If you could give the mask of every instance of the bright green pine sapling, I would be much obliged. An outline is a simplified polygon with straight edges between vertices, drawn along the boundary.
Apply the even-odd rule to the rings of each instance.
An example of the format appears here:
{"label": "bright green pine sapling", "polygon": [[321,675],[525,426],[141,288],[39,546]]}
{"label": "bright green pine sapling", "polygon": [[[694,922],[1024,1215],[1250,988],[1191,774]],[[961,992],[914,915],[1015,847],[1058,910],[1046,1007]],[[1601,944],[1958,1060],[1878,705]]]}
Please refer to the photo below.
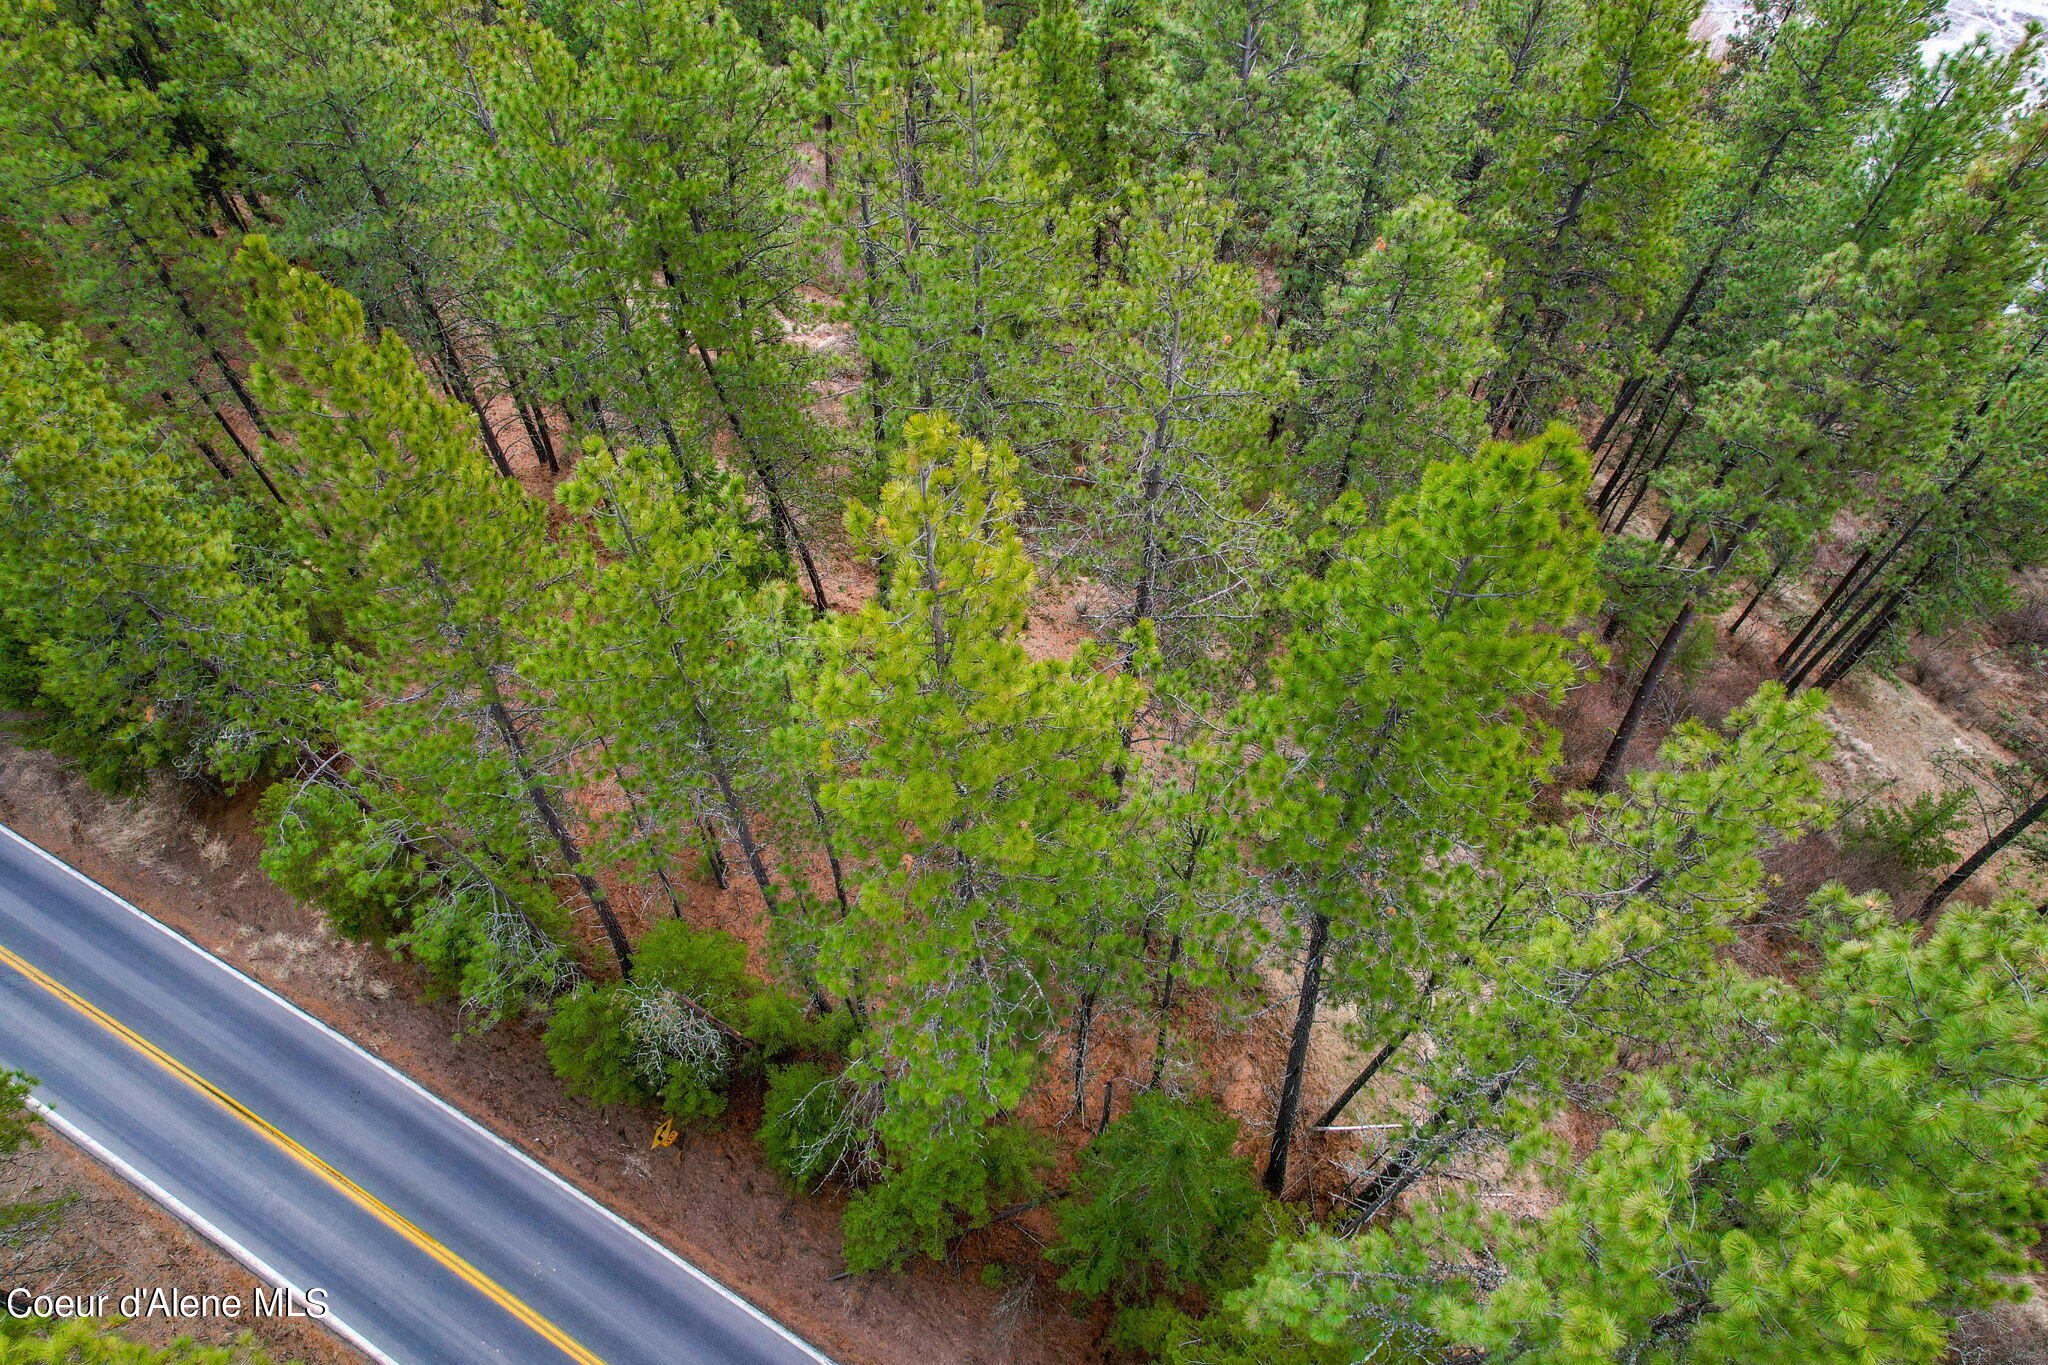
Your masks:
{"label": "bright green pine sapling", "polygon": [[233,788],[322,732],[320,684],[331,677],[329,662],[314,648],[304,603],[305,575],[290,560],[244,541],[231,493],[183,449],[178,434],[120,403],[74,332],[47,338],[30,326],[0,329],[0,507],[8,531],[0,539],[0,628],[13,700],[43,713],[34,730],[41,740],[83,761],[97,783],[131,788],[159,764]]}
{"label": "bright green pine sapling", "polygon": [[444,916],[413,930],[434,945],[492,938],[523,944],[514,958],[540,966],[554,937],[515,884],[564,874],[576,882],[608,938],[622,975],[630,975],[630,947],[618,918],[583,852],[573,815],[563,801],[546,700],[525,690],[516,674],[524,619],[536,597],[521,566],[526,548],[545,539],[542,507],[476,457],[470,413],[436,392],[395,332],[371,342],[354,299],[279,259],[254,237],[242,256],[251,281],[250,333],[261,360],[255,379],[294,440],[279,451],[304,499],[309,559],[352,639],[375,645],[379,667],[352,683],[338,732],[357,761],[375,775],[376,804],[421,832],[440,830],[442,843],[475,878],[486,913],[447,904]]}
{"label": "bright green pine sapling", "polygon": [[1503,357],[1487,384],[1491,425],[1502,434],[1532,431],[1586,399],[1604,400],[1619,378],[1634,372],[1630,324],[1666,288],[1678,265],[1677,219],[1689,181],[1702,163],[1697,103],[1709,69],[1704,49],[1689,36],[1697,11],[1681,0],[1601,0],[1592,7],[1590,39],[1582,63],[1533,104],[1488,191],[1482,218],[1503,263],[1499,340]]}
{"label": "bright green pine sapling", "polygon": [[1234,1154],[1239,1124],[1210,1101],[1177,1099],[1156,1091],[1141,1095],[1081,1155],[1082,1164],[1059,1211],[1062,1242],[1052,1254],[1067,1266],[1060,1287],[1090,1297],[1140,1298],[1156,1292],[1177,1293],[1210,1288],[1218,1266],[1241,1250],[1264,1202],[1249,1164]]}
{"label": "bright green pine sapling", "polygon": [[1454,1186],[1415,1217],[1348,1240],[1322,1234],[1278,1251],[1257,1283],[1230,1306],[1255,1333],[1296,1336],[1359,1353],[1402,1349],[1432,1362],[1478,1351],[1553,1365],[1631,1357],[1692,1365],[1869,1365],[1943,1360],[1949,1317],[2013,1292],[2044,1205],[2036,1174],[2048,1139],[2048,1018],[2038,988],[2048,929],[2022,904],[1955,912],[1926,940],[1827,891],[1821,901],[1852,926],[1806,983],[1729,978],[1712,1005],[1736,1024],[1737,1050],[1634,1083],[1592,1157],[1555,1171],[1560,1203],[1537,1219],[1513,1219]]}
{"label": "bright green pine sapling", "polygon": [[1088,418],[1074,501],[1084,520],[1072,557],[1106,586],[1112,598],[1102,628],[1113,638],[1140,627],[1151,630],[1166,663],[1205,674],[1242,666],[1287,558],[1286,492],[1277,476],[1272,415],[1293,390],[1285,357],[1264,325],[1257,280],[1247,267],[1214,260],[1226,216],[1191,180],[1174,180],[1146,200],[1127,227],[1119,281],[1097,292],[1087,304],[1092,314],[1069,341],[1084,371]]}

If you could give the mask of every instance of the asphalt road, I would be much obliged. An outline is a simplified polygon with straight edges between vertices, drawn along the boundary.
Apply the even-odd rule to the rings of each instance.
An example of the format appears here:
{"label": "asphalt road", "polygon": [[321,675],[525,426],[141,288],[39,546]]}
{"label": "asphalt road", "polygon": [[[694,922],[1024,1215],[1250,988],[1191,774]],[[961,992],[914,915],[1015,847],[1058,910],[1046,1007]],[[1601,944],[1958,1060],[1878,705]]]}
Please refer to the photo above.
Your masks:
{"label": "asphalt road", "polygon": [[407,1365],[526,1362],[536,1365],[830,1365],[827,1359],[741,1299],[414,1082],[205,951],[0,826],[0,1065],[35,1074],[49,1121],[277,1287],[326,1291],[326,1324],[375,1359]]}

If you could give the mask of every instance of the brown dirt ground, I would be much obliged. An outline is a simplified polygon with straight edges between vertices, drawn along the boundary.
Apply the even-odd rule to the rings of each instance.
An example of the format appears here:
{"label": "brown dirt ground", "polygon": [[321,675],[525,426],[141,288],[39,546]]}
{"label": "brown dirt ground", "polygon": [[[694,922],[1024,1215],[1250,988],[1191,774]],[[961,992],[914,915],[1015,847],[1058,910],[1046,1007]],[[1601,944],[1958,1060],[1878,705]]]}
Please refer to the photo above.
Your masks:
{"label": "brown dirt ground", "polygon": [[[420,1001],[411,971],[366,947],[333,938],[314,910],[295,903],[261,874],[249,798],[221,808],[200,808],[168,785],[133,803],[93,792],[58,760],[0,737],[0,819],[393,1063],[787,1323],[847,1365],[894,1365],[912,1358],[938,1365],[1066,1365],[1097,1358],[1088,1326],[1068,1314],[1052,1286],[1028,1274],[1002,1293],[971,1282],[955,1268],[924,1264],[902,1274],[840,1278],[836,1198],[793,1194],[763,1163],[751,1136],[758,1097],[739,1093],[729,1116],[714,1128],[687,1130],[671,1149],[650,1148],[654,1122],[643,1111],[589,1107],[565,1096],[549,1071],[537,1026],[513,1023],[462,1039],[453,1007]],[[104,1256],[106,1283],[147,1282],[162,1266],[152,1243],[119,1230],[159,1216],[124,1186],[105,1190],[108,1224],[81,1223],[80,1240]],[[738,920],[740,894],[691,882],[690,918],[707,922]],[[196,1282],[198,1266],[219,1277],[241,1274],[227,1259],[193,1244],[179,1259],[182,1279]],[[194,1324],[232,1337],[233,1323]],[[987,1253],[970,1243],[962,1259]]]}
{"label": "brown dirt ground", "polygon": [[335,1365],[360,1359],[356,1352],[310,1321],[255,1316],[248,1308],[261,1282],[176,1219],[147,1200],[88,1155],[54,1133],[45,1133],[39,1146],[15,1155],[0,1171],[0,1201],[39,1202],[65,1197],[71,1201],[10,1255],[0,1251],[0,1286],[24,1285],[42,1293],[86,1294],[166,1287],[197,1295],[238,1296],[246,1310],[243,1318],[218,1317],[174,1322],[159,1318],[138,1318],[119,1329],[125,1336],[162,1346],[182,1336],[207,1345],[230,1345],[245,1336],[278,1359]]}

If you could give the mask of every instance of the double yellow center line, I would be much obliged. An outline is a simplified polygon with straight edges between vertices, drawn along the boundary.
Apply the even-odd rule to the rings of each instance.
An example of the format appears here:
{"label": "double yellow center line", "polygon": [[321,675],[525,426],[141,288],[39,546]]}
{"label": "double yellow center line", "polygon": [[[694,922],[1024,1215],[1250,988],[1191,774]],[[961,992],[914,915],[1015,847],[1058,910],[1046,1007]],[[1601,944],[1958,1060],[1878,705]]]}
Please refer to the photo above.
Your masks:
{"label": "double yellow center line", "polygon": [[122,1040],[221,1106],[337,1190],[581,1365],[605,1365],[603,1360],[479,1270],[227,1092],[6,947],[0,945],[0,961]]}

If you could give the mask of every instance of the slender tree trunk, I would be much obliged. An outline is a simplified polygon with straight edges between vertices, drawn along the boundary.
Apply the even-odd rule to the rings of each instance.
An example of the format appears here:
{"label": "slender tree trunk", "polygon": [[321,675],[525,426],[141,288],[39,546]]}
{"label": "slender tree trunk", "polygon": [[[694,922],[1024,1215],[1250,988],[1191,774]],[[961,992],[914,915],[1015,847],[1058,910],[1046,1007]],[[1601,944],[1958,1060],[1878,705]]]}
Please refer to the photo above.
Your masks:
{"label": "slender tree trunk", "polygon": [[1378,1073],[1399,1048],[1412,1034],[1413,1026],[1401,1030],[1384,1042],[1362,1069],[1316,1120],[1312,1127],[1324,1129],[1335,1124],[1348,1104]]}
{"label": "slender tree trunk", "polygon": [[[1479,1126],[1473,1119],[1453,1120],[1451,1105],[1440,1105],[1420,1131],[1411,1134],[1389,1160],[1382,1164],[1358,1200],[1359,1210],[1350,1221],[1353,1226],[1361,1226],[1393,1203],[1427,1173],[1431,1166]],[[1501,1074],[1485,1087],[1481,1103],[1488,1108],[1498,1104],[1520,1073],[1519,1066]]]}
{"label": "slender tree trunk", "polygon": [[[1619,457],[1604,481],[1594,503],[1596,510],[1604,511],[1627,483],[1640,455],[1655,445],[1665,413],[1675,392],[1667,386],[1633,424],[1626,444],[1620,447]],[[1598,477],[1607,464],[1607,452],[1603,451],[1593,476]],[[1636,407],[1637,400],[1631,398],[1630,409]]]}
{"label": "slender tree trunk", "polygon": [[[635,828],[643,839],[652,835],[652,825],[638,799],[634,787],[613,758],[609,742],[600,736],[599,744],[621,792],[627,803]],[[654,872],[670,906],[672,916],[681,918],[681,903],[664,866],[657,860],[654,867]]]}
{"label": "slender tree trunk", "polygon": [[358,176],[384,219],[396,259],[407,277],[409,289],[430,330],[446,378],[460,400],[472,411],[488,454],[497,470],[508,479],[515,476],[476,388],[460,356],[455,335],[433,297],[426,275],[414,258],[383,185],[372,172],[360,152],[360,139],[352,119],[344,115],[338,121],[340,130],[347,139]]}
{"label": "slender tree trunk", "polygon": [[1705,575],[1706,583],[1685,601],[1676,619],[1660,641],[1591,786],[1596,793],[1610,792],[1618,780],[1625,752],[1639,728],[1650,699],[1670,663],[1685,632],[1697,614],[1697,601],[1724,573],[1738,550],[1763,516],[1761,506],[1718,543]]}
{"label": "slender tree trunk", "polygon": [[721,841],[714,824],[708,817],[696,821],[702,851],[708,868],[718,889],[722,891],[730,889],[728,868]]}
{"label": "slender tree trunk", "polygon": [[1624,530],[1649,492],[1652,477],[1667,461],[1672,449],[1692,419],[1692,411],[1688,409],[1682,412],[1655,458],[1647,466],[1635,474],[1636,490],[1626,507],[1608,529],[1616,531]]}
{"label": "slender tree trunk", "polygon": [[[698,729],[699,739],[730,824],[752,877],[762,898],[770,923],[778,923],[783,916],[780,900],[766,864],[764,853],[753,831],[751,817],[734,784],[729,766],[718,753],[709,720],[700,703],[693,701],[692,708]],[[806,968],[799,973],[808,995],[821,1012],[831,1009],[831,1003],[819,984]],[[834,857],[835,885],[838,874]]]}
{"label": "slender tree trunk", "polygon": [[1591,785],[1595,793],[1606,793],[1613,789],[1618,779],[1626,752],[1639,730],[1650,700],[1676,652],[1678,645],[1697,614],[1695,602],[1687,600],[1660,641],[1633,695],[1626,713],[1614,736]]}
{"label": "slender tree trunk", "polygon": [[2044,788],[2034,801],[1985,842],[1938,885],[1918,910],[1917,917],[1921,923],[1930,923],[1944,905],[1978,870],[2048,813],[2048,788]]}
{"label": "slender tree trunk", "polygon": [[504,375],[507,385],[535,453],[551,472],[560,473],[562,468],[549,426],[544,402],[535,395],[531,376],[514,357],[513,349],[503,330],[489,316],[480,319],[489,339],[492,353]]}
{"label": "slender tree trunk", "polygon": [[532,764],[506,706],[498,695],[495,681],[485,672],[482,679],[486,696],[486,707],[500,740],[511,759],[529,801],[558,850],[569,871],[595,910],[617,961],[622,980],[632,978],[632,951],[622,926],[601,886],[585,867],[580,848],[561,817]]}
{"label": "slender tree trunk", "polygon": [[700,704],[693,701],[692,709],[708,767],[720,794],[720,799],[771,920],[780,918],[780,905],[760,847],[754,835],[749,813],[739,797],[727,765],[718,752],[708,717]]}
{"label": "slender tree trunk", "polygon": [[150,260],[159,283],[171,302],[261,435],[270,440],[276,439],[259,406],[214,340],[211,332],[176,285],[162,261],[154,257],[143,238],[131,228],[125,230],[135,248]]}
{"label": "slender tree trunk", "polygon": [[1322,975],[1331,921],[1319,911],[1312,911],[1302,980],[1264,1177],[1264,1189],[1277,1198],[1286,1190],[1289,1153],[1299,1108],[1308,1052],[1318,1008]]}
{"label": "slender tree trunk", "polygon": [[1853,609],[1842,616],[1833,629],[1804,655],[1796,667],[1782,675],[1782,680],[1788,692],[1795,692],[1805,685],[1812,671],[1826,659],[1858,628],[1881,599],[1876,593],[1860,597],[1853,605]]}
{"label": "slender tree trunk", "polygon": [[1837,604],[1859,579],[1874,554],[1874,547],[1866,546],[1858,557],[1840,577],[1826,598],[1806,619],[1800,629],[1777,656],[1776,666],[1782,670],[1797,656],[1815,631],[1829,616]]}
{"label": "slender tree trunk", "polygon": [[1182,935],[1176,932],[1171,938],[1160,992],[1154,1006],[1156,1021],[1153,1055],[1149,1086],[1155,1089],[1159,1086],[1163,1075],[1178,961],[1183,947]]}
{"label": "slender tree trunk", "polygon": [[1637,402],[1642,388],[1647,381],[1647,376],[1635,375],[1625,380],[1590,443],[1590,448],[1599,457],[1593,472],[1597,477],[1605,467],[1609,439],[1619,425],[1629,414]]}
{"label": "slender tree trunk", "polygon": [[[697,337],[688,335],[684,316],[679,310],[675,322],[680,337],[686,335],[737,443],[744,452],[769,504],[771,521],[778,538],[786,538],[796,555],[811,590],[814,614],[822,616],[830,605],[809,545],[786,501],[767,456],[756,448],[709,349]],[[660,265],[663,283],[685,309],[689,301],[664,259]]]}
{"label": "slender tree trunk", "polygon": [[1855,639],[1821,674],[1814,684],[1824,690],[1831,688],[1842,680],[1888,632],[1905,603],[1909,601],[1928,571],[1924,568],[1906,585],[1896,590],[1888,597],[1871,622]]}
{"label": "slender tree trunk", "polygon": [[[1761,162],[1741,201],[1729,218],[1726,226],[1693,276],[1661,333],[1650,349],[1650,356],[1661,357],[1690,320],[1701,295],[1717,273],[1720,259],[1728,246],[1740,232],[1758,198],[1770,180],[1794,130],[1788,127],[1781,132]],[[1639,375],[1626,380],[1602,424],[1594,444],[1596,449],[1643,381]]]}
{"label": "slender tree trunk", "polygon": [[1093,983],[1082,994],[1078,1002],[1074,1024],[1072,1075],[1073,1098],[1070,1113],[1076,1117],[1082,1114],[1085,1097],[1088,1053],[1098,996],[1098,988]]}
{"label": "slender tree trunk", "polygon": [[1731,639],[1739,632],[1757,606],[1774,586],[1790,563],[1790,552],[1779,556],[1762,582],[1756,589],[1729,629]]}

